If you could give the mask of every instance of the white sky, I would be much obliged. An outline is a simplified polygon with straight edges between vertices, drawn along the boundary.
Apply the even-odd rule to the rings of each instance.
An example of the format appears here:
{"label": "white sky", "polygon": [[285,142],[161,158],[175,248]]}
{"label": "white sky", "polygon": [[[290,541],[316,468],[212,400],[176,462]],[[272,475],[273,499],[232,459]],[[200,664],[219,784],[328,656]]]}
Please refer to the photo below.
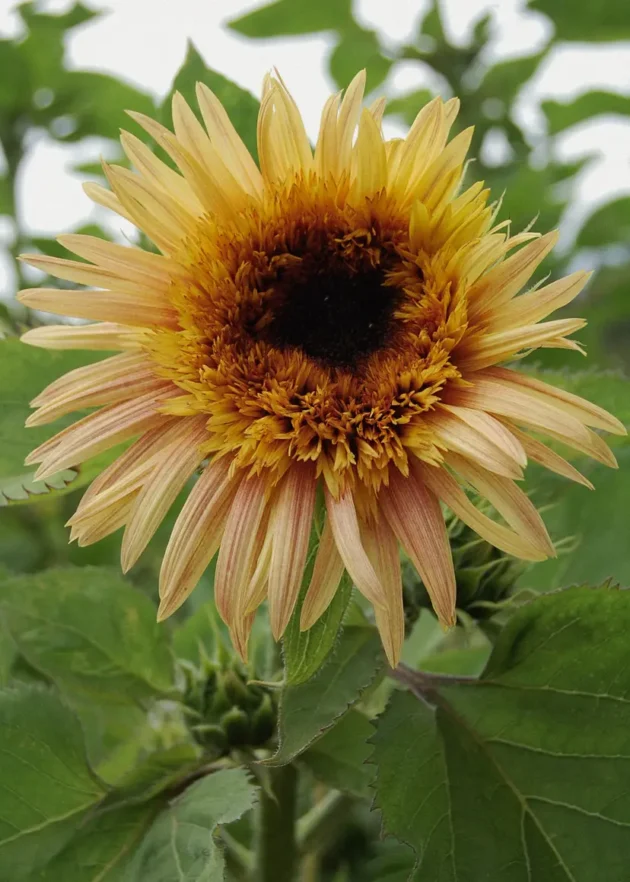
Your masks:
{"label": "white sky", "polygon": [[[244,39],[224,28],[227,21],[263,4],[257,0],[83,0],[93,8],[109,12],[76,30],[66,43],[69,67],[109,72],[122,77],[160,97],[166,94],[185,53],[187,40],[191,37],[209,65],[258,95],[264,72],[277,65],[303,111],[310,134],[315,134],[321,107],[334,86],[325,69],[325,59],[332,43],[329,34],[259,41]],[[19,181],[20,208],[23,221],[40,235],[53,235],[94,218],[94,210],[81,189],[81,177],[68,169],[79,156],[82,161],[95,161],[103,151],[103,142],[95,141],[80,146],[53,144],[41,135],[32,144]],[[519,113],[534,129],[542,124],[538,105],[543,97],[567,98],[594,87],[630,94],[630,43],[555,49],[519,106]],[[620,192],[630,192],[630,124],[605,118],[562,137],[558,148],[571,159],[593,151],[596,157],[579,181],[577,209],[565,227],[568,231],[595,205]],[[541,15],[523,12],[524,0],[445,0],[446,23],[455,38],[464,41],[475,21],[491,6],[497,13],[493,52],[501,56],[522,54],[536,41],[544,42],[548,24]],[[378,28],[385,42],[395,46],[410,36],[426,6],[425,0],[355,0],[355,14],[362,23]],[[391,96],[426,82],[425,74],[416,64],[401,64],[382,87]],[[16,34],[17,21],[15,0],[0,0],[0,34]],[[61,12],[72,4],[67,0],[42,0],[42,9]],[[0,265],[0,289],[12,288],[11,270],[7,263]],[[9,225],[0,226],[0,234],[10,235]]]}

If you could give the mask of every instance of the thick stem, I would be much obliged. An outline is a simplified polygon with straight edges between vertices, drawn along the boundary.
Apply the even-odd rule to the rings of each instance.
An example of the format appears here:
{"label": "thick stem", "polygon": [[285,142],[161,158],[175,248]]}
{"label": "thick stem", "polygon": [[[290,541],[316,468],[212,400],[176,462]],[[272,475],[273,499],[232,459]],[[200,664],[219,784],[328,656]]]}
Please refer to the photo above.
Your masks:
{"label": "thick stem", "polygon": [[256,882],[291,882],[295,879],[296,855],[295,823],[297,787],[297,770],[292,764],[270,769],[269,783],[271,792],[265,792],[265,788],[261,788],[260,795],[256,841],[255,877]]}

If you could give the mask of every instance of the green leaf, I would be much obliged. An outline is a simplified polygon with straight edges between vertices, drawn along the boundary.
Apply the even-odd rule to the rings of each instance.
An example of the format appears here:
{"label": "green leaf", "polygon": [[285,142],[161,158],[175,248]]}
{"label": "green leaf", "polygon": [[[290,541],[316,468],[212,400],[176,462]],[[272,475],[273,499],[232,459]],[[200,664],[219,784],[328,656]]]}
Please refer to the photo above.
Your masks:
{"label": "green leaf", "polygon": [[132,851],[153,818],[156,810],[155,805],[139,805],[97,814],[81,827],[65,846],[33,878],[33,882],[101,882],[119,882],[127,864]]}
{"label": "green leaf", "polygon": [[561,40],[594,41],[621,41],[630,37],[630,22],[626,7],[615,0],[602,0],[597,5],[588,3],[573,4],[560,0],[530,0],[530,8],[543,13],[551,18],[556,28],[556,37]]}
{"label": "green leaf", "polygon": [[[257,149],[256,132],[259,102],[253,95],[208,66],[192,42],[189,42],[185,60],[173,82],[172,92],[179,91],[194,110],[197,106],[195,91],[196,83],[201,82],[211,89],[222,104],[235,128],[253,157],[257,159]],[[165,124],[170,125],[170,97],[162,105],[162,119]]]}
{"label": "green leaf", "polygon": [[[25,429],[24,424],[31,411],[29,403],[42,389],[46,382],[51,382],[66,372],[101,358],[102,354],[50,351],[22,344],[19,340],[9,338],[0,343],[0,507],[14,501],[28,501],[31,496],[39,496],[53,490],[65,491],[86,484],[97,472],[94,466],[97,460],[84,464],[79,468],[66,470],[44,481],[33,481],[34,470],[24,471],[24,458],[36,447],[53,434],[71,423],[77,415],[70,416],[58,421],[54,430],[47,426]],[[97,470],[103,467],[102,457],[96,465]]]}
{"label": "green leaf", "polygon": [[484,879],[512,882],[624,882],[630,857],[630,802],[626,783],[630,768],[630,672],[627,668],[627,634],[630,623],[630,593],[606,585],[596,589],[581,587],[543,596],[520,608],[501,633],[481,680],[456,681],[410,673],[416,694],[398,692],[378,723],[372,760],[377,766],[376,795],[387,831],[416,848],[418,877],[444,882],[466,882]]}
{"label": "green leaf", "polygon": [[475,102],[480,102],[488,98],[500,98],[506,105],[510,105],[527,81],[533,76],[546,53],[545,50],[533,55],[500,62],[491,67],[485,74],[480,85],[475,97]]}
{"label": "green leaf", "polygon": [[223,878],[224,862],[222,853],[213,836],[218,825],[235,821],[253,807],[256,801],[256,791],[243,768],[215,772],[195,783],[157,817],[135,854],[126,873],[120,882],[138,882],[145,879],[154,882],[218,882]]}
{"label": "green leaf", "polygon": [[296,684],[288,683],[282,690],[279,709],[278,724],[279,748],[270,763],[277,765],[285,764],[316,740],[350,709],[375,681],[384,664],[380,640],[377,631],[364,620],[351,607],[350,614],[355,613],[351,624],[348,620],[335,649],[324,666],[307,681]]}
{"label": "green leaf", "polygon": [[[296,685],[306,681],[317,672],[333,650],[349,603],[353,585],[348,575],[344,573],[342,580],[332,601],[324,613],[311,628],[300,632],[299,623],[301,603],[295,611],[283,638],[283,649],[285,677],[289,684]],[[312,555],[305,573],[303,595],[310,582],[314,556]]]}
{"label": "green leaf", "polygon": [[598,115],[605,114],[618,114],[625,115],[630,114],[630,97],[609,92],[595,91],[583,94],[570,103],[558,102],[550,100],[542,101],[542,108],[547,118],[549,127],[549,134],[554,135],[561,131]]}
{"label": "green leaf", "polygon": [[71,133],[61,140],[75,141],[88,136],[96,136],[118,140],[121,128],[129,128],[129,118],[124,111],[132,110],[151,116],[155,116],[156,104],[150,95],[114,77],[100,73],[85,71],[66,71],[56,94],[56,100],[59,105],[59,110],[75,118],[76,126]]}
{"label": "green leaf", "polygon": [[185,742],[156,750],[140,758],[128,772],[117,783],[117,788],[110,796],[107,805],[126,803],[147,802],[168,788],[182,781],[190,772],[199,767],[201,751],[195,744]]}
{"label": "green leaf", "polygon": [[370,784],[374,776],[373,766],[365,765],[372,750],[367,742],[374,732],[374,727],[364,714],[352,709],[306,751],[302,754],[301,759],[310,769],[316,777],[330,787],[365,798],[370,796]]}
{"label": "green leaf", "polygon": [[24,878],[29,871],[61,847],[82,815],[101,800],[106,791],[88,767],[79,723],[74,715],[52,691],[36,686],[22,685],[16,688],[0,690],[0,878],[15,880]]}
{"label": "green leaf", "polygon": [[630,240],[630,197],[623,197],[610,202],[598,209],[587,219],[578,236],[576,245],[580,247],[597,248],[608,246],[615,243],[619,243],[627,247]]}
{"label": "green leaf", "polygon": [[367,77],[366,90],[368,94],[382,84],[386,78],[392,65],[392,60],[384,56],[377,35],[374,31],[361,28],[357,26],[344,33],[340,41],[331,54],[329,61],[330,72],[339,88],[346,88],[354,76],[362,69],[366,69]]}
{"label": "green leaf", "polygon": [[231,29],[248,37],[263,38],[278,36],[291,36],[318,32],[328,30],[341,30],[353,26],[352,7],[352,0],[320,0],[316,3],[295,2],[295,0],[277,0],[275,2],[255,10],[229,22]]}
{"label": "green leaf", "polygon": [[7,625],[20,650],[28,662],[69,692],[115,702],[134,700],[170,692],[173,687],[172,660],[165,629],[155,621],[155,605],[113,571],[91,567],[50,570],[38,574],[17,576],[3,579],[0,600]]}

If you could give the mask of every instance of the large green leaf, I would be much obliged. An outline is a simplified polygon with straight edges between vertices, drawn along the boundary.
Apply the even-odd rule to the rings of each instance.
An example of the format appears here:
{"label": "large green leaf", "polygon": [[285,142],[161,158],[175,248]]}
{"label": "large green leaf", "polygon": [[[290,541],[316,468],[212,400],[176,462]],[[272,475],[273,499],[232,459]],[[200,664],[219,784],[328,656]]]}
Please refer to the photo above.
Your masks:
{"label": "large green leaf", "polygon": [[22,685],[0,691],[0,878],[14,881],[26,878],[30,871],[56,852],[71,835],[80,818],[104,797],[105,789],[88,768],[81,729],[75,716],[52,691],[35,686]]}
{"label": "large green leaf", "polygon": [[375,730],[365,715],[355,710],[351,710],[306,751],[302,754],[301,759],[311,770],[316,777],[330,787],[364,797],[370,796],[370,784],[374,776],[373,766],[365,764],[371,752],[368,740]]}
{"label": "large green leaf", "polygon": [[[229,115],[230,119],[252,156],[257,157],[256,131],[259,102],[253,95],[208,66],[191,41],[184,62],[174,79],[172,91],[179,91],[193,108],[197,107],[195,89],[197,82],[202,82],[213,91]],[[170,124],[170,100],[166,99],[162,106],[162,117],[165,124]]]}
{"label": "large green leaf", "polygon": [[120,882],[134,848],[142,836],[155,814],[156,806],[143,804],[97,814],[85,823],[61,850],[49,862],[30,877],[28,882]]}
{"label": "large green leaf", "polygon": [[408,677],[414,693],[397,693],[379,721],[372,760],[377,765],[376,794],[387,831],[415,847],[418,859],[417,878],[446,882],[474,882],[484,879],[508,882],[625,882],[630,858],[630,804],[627,781],[630,770],[630,673],[627,667],[627,635],[630,624],[630,593],[606,586],[596,589],[579,587],[541,597],[518,610],[502,632],[481,680],[459,681],[412,673]]}
{"label": "large green leaf", "polygon": [[272,760],[271,764],[284,764],[300,753],[327,730],[353,706],[373,683],[384,666],[384,659],[378,634],[375,628],[369,625],[357,610],[351,608],[344,629],[335,649],[326,663],[307,681],[296,684],[287,683],[282,691],[279,709],[278,724],[279,748]]}
{"label": "large green leaf", "polygon": [[295,2],[295,0],[276,0],[276,2],[266,5],[230,22],[228,27],[248,37],[261,38],[305,34],[328,30],[342,30],[353,25],[351,0],[320,0],[316,3],[304,2]]}
{"label": "large green leaf", "polygon": [[[42,390],[43,386],[69,371],[102,357],[101,353],[90,353],[50,351],[22,344],[19,340],[10,338],[0,342],[0,507],[12,501],[21,501],[47,493],[52,489],[64,491],[78,487],[90,480],[97,473],[94,467],[95,460],[75,469],[68,469],[44,481],[33,481],[34,469],[25,471],[24,458],[36,447],[53,434],[71,423],[76,416],[67,417],[56,423],[54,428],[48,426],[26,429],[24,424],[31,411],[28,403]],[[102,469],[104,459],[95,466]]]}
{"label": "large green leaf", "polygon": [[214,838],[214,834],[218,825],[235,821],[254,806],[257,792],[243,769],[221,770],[200,780],[187,789],[182,796],[175,800],[156,819],[135,854],[121,882],[139,882],[144,879],[153,882],[218,882],[223,879],[224,861],[222,853]]}
{"label": "large green leaf", "polygon": [[619,41],[630,38],[630,21],[626,5],[615,0],[601,0],[599,4],[585,3],[568,3],[564,0],[530,0],[529,4],[531,8],[544,13],[552,19],[556,27],[557,39],[583,41]]}
{"label": "large green leaf", "polygon": [[9,629],[20,651],[31,665],[53,679],[68,692],[113,701],[129,701],[166,693],[172,689],[172,661],[165,628],[155,622],[155,605],[113,571],[90,567],[49,570],[41,573],[4,578],[0,583],[0,603]]}
{"label": "large green leaf", "polygon": [[337,85],[341,88],[347,87],[351,80],[360,70],[365,69],[367,75],[366,92],[369,93],[381,85],[387,76],[392,65],[392,60],[384,55],[376,32],[355,26],[343,34],[340,41],[331,54],[329,62],[329,69]]}
{"label": "large green leaf", "polygon": [[554,135],[567,128],[601,114],[630,114],[630,97],[609,92],[595,91],[585,93],[569,103],[563,103],[550,100],[542,102],[542,108],[548,120],[550,134]]}

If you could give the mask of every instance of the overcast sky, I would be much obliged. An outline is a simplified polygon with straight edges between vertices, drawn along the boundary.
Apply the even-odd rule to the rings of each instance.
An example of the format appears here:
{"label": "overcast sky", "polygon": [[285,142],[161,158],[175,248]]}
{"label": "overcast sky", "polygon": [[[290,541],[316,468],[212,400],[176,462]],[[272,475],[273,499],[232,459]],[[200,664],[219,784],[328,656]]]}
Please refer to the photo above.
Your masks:
{"label": "overcast sky", "polygon": [[[303,111],[310,135],[315,135],[321,106],[334,85],[326,72],[325,61],[332,39],[324,34],[295,38],[254,41],[239,37],[225,28],[226,21],[263,4],[257,0],[83,0],[91,8],[107,11],[99,18],[76,30],[67,42],[67,58],[69,67],[111,72],[161,97],[168,92],[173,77],[184,57],[187,41],[191,37],[209,65],[259,95],[262,77],[273,65],[278,67]],[[52,235],[93,218],[91,205],[83,193],[79,176],[68,171],[78,152],[74,145],[53,145],[41,136],[32,146],[20,179],[20,201],[23,220],[40,235]],[[630,43],[554,50],[519,108],[532,127],[541,124],[537,107],[542,97],[568,98],[590,88],[607,88],[630,95]],[[575,157],[595,149],[598,155],[579,185],[580,213],[619,190],[630,192],[630,126],[610,118],[565,136],[559,146],[565,155]],[[544,43],[549,27],[542,16],[523,12],[524,0],[447,0],[445,7],[448,28],[456,40],[465,40],[476,20],[490,7],[495,8],[497,29],[492,51],[501,56],[523,54],[532,43]],[[355,14],[362,23],[378,28],[385,42],[394,45],[410,37],[427,4],[420,0],[355,0]],[[422,84],[423,76],[417,65],[406,63],[388,78],[382,89],[391,95]],[[17,34],[18,23],[14,0],[0,0],[0,34]],[[96,160],[103,149],[102,141],[80,147],[82,161]],[[62,11],[72,4],[66,0],[45,0],[40,6],[46,10]],[[8,266],[0,267],[0,289],[11,285]]]}

